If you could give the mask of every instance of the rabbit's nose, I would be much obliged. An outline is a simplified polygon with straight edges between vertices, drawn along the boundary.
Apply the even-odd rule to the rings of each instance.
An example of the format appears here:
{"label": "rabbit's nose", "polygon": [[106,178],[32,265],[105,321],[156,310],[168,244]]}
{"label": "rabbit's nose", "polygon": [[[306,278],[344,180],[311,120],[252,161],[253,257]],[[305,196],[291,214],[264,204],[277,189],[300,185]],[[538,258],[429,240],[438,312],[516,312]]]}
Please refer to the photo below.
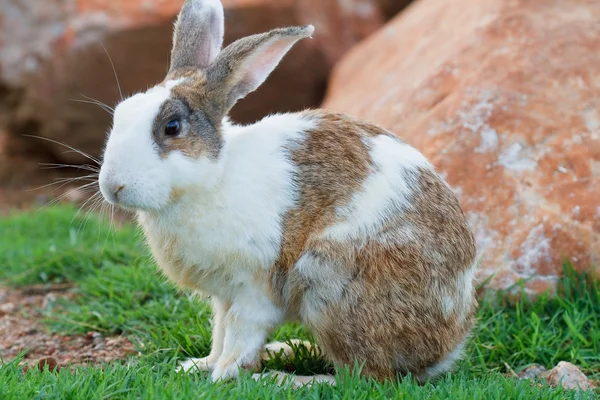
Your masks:
{"label": "rabbit's nose", "polygon": [[118,196],[119,192],[121,192],[125,187],[125,185],[123,184],[118,184],[113,187],[113,194],[114,198],[118,201]]}

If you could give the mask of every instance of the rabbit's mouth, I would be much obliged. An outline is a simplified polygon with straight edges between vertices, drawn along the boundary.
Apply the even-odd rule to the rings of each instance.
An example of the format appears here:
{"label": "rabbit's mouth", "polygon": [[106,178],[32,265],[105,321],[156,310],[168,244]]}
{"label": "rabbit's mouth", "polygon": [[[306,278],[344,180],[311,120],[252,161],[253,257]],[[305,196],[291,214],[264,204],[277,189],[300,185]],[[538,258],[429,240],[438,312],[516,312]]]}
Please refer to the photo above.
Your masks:
{"label": "rabbit's mouth", "polygon": [[116,173],[115,170],[108,167],[102,167],[99,178],[99,185],[101,194],[108,203],[128,211],[157,211],[165,207],[170,201],[170,188],[149,174],[139,175],[134,175],[123,173]]}

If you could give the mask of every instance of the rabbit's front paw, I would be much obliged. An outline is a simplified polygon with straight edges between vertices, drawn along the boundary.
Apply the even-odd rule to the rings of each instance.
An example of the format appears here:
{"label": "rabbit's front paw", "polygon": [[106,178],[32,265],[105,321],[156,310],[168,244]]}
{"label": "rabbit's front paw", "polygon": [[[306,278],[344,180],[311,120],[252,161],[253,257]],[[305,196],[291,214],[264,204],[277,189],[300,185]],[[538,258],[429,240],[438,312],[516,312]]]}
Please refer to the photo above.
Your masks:
{"label": "rabbit's front paw", "polygon": [[212,372],[211,378],[213,382],[221,380],[236,379],[239,375],[240,366],[236,362],[232,362],[228,363],[218,362],[214,368]]}
{"label": "rabbit's front paw", "polygon": [[212,371],[215,367],[216,361],[216,357],[207,356],[203,358],[191,358],[181,361],[177,367],[176,371],[178,372],[183,370],[184,372],[205,371]]}

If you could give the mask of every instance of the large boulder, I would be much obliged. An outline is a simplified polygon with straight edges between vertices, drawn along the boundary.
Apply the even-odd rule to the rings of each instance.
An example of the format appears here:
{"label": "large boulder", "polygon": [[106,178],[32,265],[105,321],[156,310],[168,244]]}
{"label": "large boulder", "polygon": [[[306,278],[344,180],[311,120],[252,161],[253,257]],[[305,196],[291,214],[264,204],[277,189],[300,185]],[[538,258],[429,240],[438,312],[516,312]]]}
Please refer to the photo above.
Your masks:
{"label": "large boulder", "polygon": [[476,235],[481,258],[481,280],[491,276],[491,287],[505,289],[524,279],[526,290],[531,294],[553,289],[567,257],[581,270],[600,266],[600,50],[600,2],[594,0],[566,1],[542,0],[418,0],[381,30],[353,49],[335,68],[324,107],[372,120],[400,135],[427,155],[459,195]]}
{"label": "large boulder", "polygon": [[[110,115],[94,105],[70,101],[93,98],[112,106],[119,100],[120,96],[107,52],[112,58],[124,96],[143,89],[161,80],[166,73],[171,42],[172,24],[184,0],[123,0],[115,1],[93,0],[17,0],[0,3],[0,129],[6,129],[12,141],[23,141],[21,134],[38,135],[63,142],[94,155],[99,154],[111,121]],[[318,105],[323,97],[330,68],[350,47],[382,25],[384,18],[376,0],[223,0],[226,11],[226,44],[240,37],[280,26],[314,23],[317,27],[314,40],[301,42],[285,59],[263,87],[238,104],[231,115],[240,122],[253,121],[271,112],[294,110]],[[47,142],[26,139],[30,148],[47,148],[55,160],[70,163],[86,162],[83,156]]]}

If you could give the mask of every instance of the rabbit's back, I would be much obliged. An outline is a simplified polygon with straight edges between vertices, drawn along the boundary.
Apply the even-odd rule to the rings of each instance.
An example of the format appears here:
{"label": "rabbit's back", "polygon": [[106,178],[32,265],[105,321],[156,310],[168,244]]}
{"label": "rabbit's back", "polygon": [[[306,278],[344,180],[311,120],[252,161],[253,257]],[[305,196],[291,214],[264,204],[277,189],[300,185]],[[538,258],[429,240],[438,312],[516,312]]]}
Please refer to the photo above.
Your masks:
{"label": "rabbit's back", "polygon": [[295,204],[287,210],[283,218],[281,250],[277,262],[279,268],[290,270],[305,250],[317,244],[346,255],[359,249],[362,255],[372,246],[404,248],[407,257],[428,265],[429,269],[453,275],[471,266],[475,255],[474,238],[458,200],[450,188],[421,153],[398,137],[376,126],[355,120],[343,115],[319,111],[310,111],[299,114],[300,118],[313,121],[313,126],[296,139],[290,140],[283,146],[285,157],[289,158],[293,167],[290,171],[296,194]]}
{"label": "rabbit's back", "polygon": [[299,202],[285,215],[281,251],[272,274],[273,291],[279,294],[289,313],[299,318],[314,330],[324,350],[335,361],[352,364],[352,357],[368,361],[365,367],[375,376],[386,377],[395,372],[411,372],[424,378],[446,370],[459,355],[463,343],[472,325],[476,302],[473,291],[475,247],[474,238],[456,196],[424,157],[418,151],[382,129],[335,114],[312,112],[304,116],[320,120],[314,131],[308,131],[302,142],[290,149],[290,157],[298,167],[295,179],[299,186]]}

